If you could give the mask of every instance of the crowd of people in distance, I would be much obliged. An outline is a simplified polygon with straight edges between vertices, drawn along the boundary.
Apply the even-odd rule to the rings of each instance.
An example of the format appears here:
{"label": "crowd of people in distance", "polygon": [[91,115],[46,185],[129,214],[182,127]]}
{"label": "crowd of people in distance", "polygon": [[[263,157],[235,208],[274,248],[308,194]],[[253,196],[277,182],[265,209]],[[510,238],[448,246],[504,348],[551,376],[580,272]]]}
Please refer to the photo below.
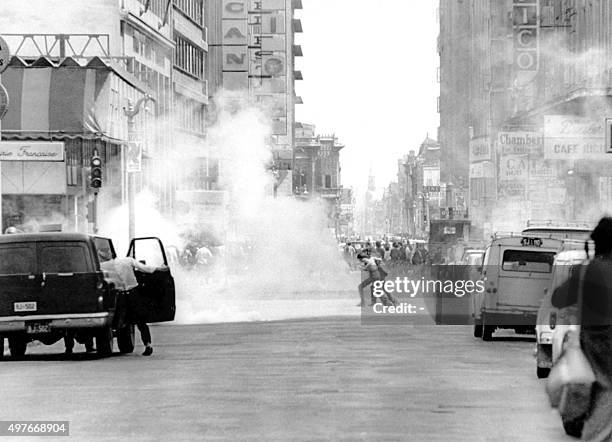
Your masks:
{"label": "crowd of people in distance", "polygon": [[[361,254],[371,257],[376,257],[381,260],[388,266],[392,267],[396,264],[408,262],[413,265],[418,265],[436,263],[438,260],[436,254],[430,255],[425,245],[424,241],[416,241],[412,243],[406,239],[393,241],[383,239],[374,241],[349,241],[342,245],[344,259],[352,270],[357,270],[359,263],[358,255]],[[442,252],[437,251],[439,255]]]}

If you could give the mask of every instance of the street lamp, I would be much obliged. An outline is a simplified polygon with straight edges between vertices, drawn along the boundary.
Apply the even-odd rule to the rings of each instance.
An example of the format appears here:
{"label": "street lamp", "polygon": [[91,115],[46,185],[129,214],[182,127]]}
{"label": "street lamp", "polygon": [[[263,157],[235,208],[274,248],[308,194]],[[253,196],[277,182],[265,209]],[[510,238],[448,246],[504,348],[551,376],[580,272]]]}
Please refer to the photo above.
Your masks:
{"label": "street lamp", "polygon": [[[129,170],[126,157],[126,166],[128,194],[128,207],[129,229],[129,238],[130,240],[135,237],[135,173],[140,172],[140,170]],[[137,140],[137,135],[135,131],[135,117],[140,111],[142,105],[152,99],[147,93],[146,95],[138,100],[134,105],[129,98],[127,107],[124,108],[124,112],[128,119],[128,143],[136,143],[143,140]]]}

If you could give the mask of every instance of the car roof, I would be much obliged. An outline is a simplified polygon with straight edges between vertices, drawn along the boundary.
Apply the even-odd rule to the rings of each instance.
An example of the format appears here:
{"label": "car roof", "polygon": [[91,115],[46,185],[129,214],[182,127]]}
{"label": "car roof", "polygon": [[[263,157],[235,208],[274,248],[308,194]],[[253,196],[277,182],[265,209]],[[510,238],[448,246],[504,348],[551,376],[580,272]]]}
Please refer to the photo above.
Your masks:
{"label": "car roof", "polygon": [[27,242],[61,241],[88,241],[96,236],[79,233],[57,232],[51,232],[49,233],[28,233],[8,234],[0,235],[0,244],[10,243]]}
{"label": "car roof", "polygon": [[555,263],[568,262],[584,261],[587,257],[585,250],[566,250],[558,253],[555,259]]}

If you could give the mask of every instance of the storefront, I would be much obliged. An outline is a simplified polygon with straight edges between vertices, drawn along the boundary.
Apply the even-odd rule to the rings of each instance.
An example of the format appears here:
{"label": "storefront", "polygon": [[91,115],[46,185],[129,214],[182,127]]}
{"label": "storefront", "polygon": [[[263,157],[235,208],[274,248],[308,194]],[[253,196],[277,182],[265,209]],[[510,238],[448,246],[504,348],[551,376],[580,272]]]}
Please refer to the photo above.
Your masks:
{"label": "storefront", "polygon": [[[127,139],[127,122],[123,109],[128,99],[134,100],[150,92],[128,74],[96,57],[82,65],[69,57],[56,64],[45,58],[27,61],[13,57],[8,69],[3,73],[2,80],[10,96],[10,108],[2,123],[2,139],[0,143],[2,214],[1,221],[4,229],[9,226],[19,226],[26,230],[37,230],[42,225],[59,224],[64,231],[92,232],[93,228],[92,206],[93,194],[89,181],[90,162],[95,151],[101,157],[103,165],[103,184],[99,194],[98,214],[126,201],[124,156],[123,149]],[[136,125],[144,128],[145,112]]]}

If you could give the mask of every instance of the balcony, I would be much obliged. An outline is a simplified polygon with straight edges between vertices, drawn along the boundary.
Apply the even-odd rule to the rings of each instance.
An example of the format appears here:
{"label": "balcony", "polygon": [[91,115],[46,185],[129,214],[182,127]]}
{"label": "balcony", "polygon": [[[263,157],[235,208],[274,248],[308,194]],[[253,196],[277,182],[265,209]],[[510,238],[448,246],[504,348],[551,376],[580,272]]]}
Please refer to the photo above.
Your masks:
{"label": "balcony", "polygon": [[208,104],[208,82],[205,80],[197,80],[181,71],[175,67],[173,74],[175,87],[176,92],[182,95],[190,98],[204,104]]}
{"label": "balcony", "polygon": [[303,80],[303,76],[301,71],[294,71],[294,79],[297,80]]}
{"label": "balcony", "polygon": [[205,29],[197,25],[185,16],[178,10],[174,15],[174,30],[183,36],[195,45],[207,52],[208,50],[208,44],[206,40],[206,33]]}
{"label": "balcony", "polygon": [[[166,39],[166,43],[171,43],[171,27],[169,21],[166,16],[162,16],[161,9],[155,0],[152,5],[157,7],[151,7],[145,11],[145,5],[142,1],[136,0],[121,0],[121,10],[122,18],[131,24],[152,35],[162,36]],[[167,20],[164,22],[164,17]]]}
{"label": "balcony", "polygon": [[303,55],[302,49],[300,45],[294,44],[293,47],[293,55],[297,57],[302,57]]}
{"label": "balcony", "polygon": [[294,19],[292,20],[292,24],[293,32],[296,33],[302,33],[303,31],[302,25],[300,19]]}

